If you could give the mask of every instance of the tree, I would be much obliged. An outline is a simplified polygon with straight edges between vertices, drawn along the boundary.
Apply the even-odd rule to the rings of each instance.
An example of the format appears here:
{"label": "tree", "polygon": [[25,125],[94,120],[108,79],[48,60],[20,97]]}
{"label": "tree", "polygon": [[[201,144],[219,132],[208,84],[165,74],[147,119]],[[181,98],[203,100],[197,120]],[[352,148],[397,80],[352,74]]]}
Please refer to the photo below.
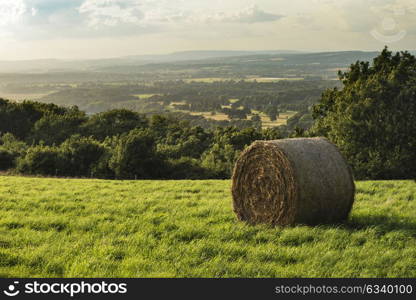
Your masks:
{"label": "tree", "polygon": [[135,129],[120,138],[112,157],[110,161],[110,166],[114,171],[117,178],[124,179],[146,179],[163,178],[163,166],[162,162],[156,154],[155,138],[151,134],[150,130],[143,130]]}
{"label": "tree", "polygon": [[84,123],[87,119],[84,113],[76,112],[76,113],[60,115],[58,114],[46,114],[34,124],[31,133],[29,140],[32,140],[38,143],[38,142],[42,141],[47,145],[51,145],[55,144],[59,145],[72,135],[78,133],[80,125]]}
{"label": "tree", "polygon": [[252,121],[255,122],[261,122],[261,117],[257,114],[253,114],[251,118]]}
{"label": "tree", "polygon": [[7,170],[13,167],[14,167],[16,157],[15,156],[13,153],[5,149],[2,149],[0,146],[0,170]]}
{"label": "tree", "polygon": [[209,150],[204,153],[201,159],[202,161],[202,166],[207,169],[213,174],[215,178],[219,178],[224,179],[230,178],[234,164],[239,155],[239,151],[235,151],[232,145],[228,144],[224,146],[218,144],[214,144]]}
{"label": "tree", "polygon": [[91,176],[102,175],[100,174],[95,174],[97,170],[97,166],[102,158],[106,153],[107,149],[97,141],[91,138],[87,138],[78,136],[73,136],[64,142],[59,148],[65,161],[69,163],[68,164],[65,169],[61,171],[64,175],[75,176],[85,176],[89,177]]}
{"label": "tree", "polygon": [[11,133],[18,138],[23,140],[26,139],[31,132],[35,123],[47,114],[62,115],[75,113],[75,110],[79,112],[77,107],[69,107],[71,108],[60,107],[54,104],[48,104],[30,101],[24,101],[21,103],[16,103],[8,101],[9,100],[0,99],[0,133]]}
{"label": "tree", "polygon": [[54,147],[37,145],[29,148],[25,156],[18,158],[17,163],[17,170],[22,173],[28,174],[45,175],[59,175],[60,171],[64,170],[67,165],[68,164],[64,161],[58,148]]}
{"label": "tree", "polygon": [[169,126],[169,130],[164,138],[159,141],[157,146],[158,152],[168,159],[178,159],[182,157],[199,158],[204,151],[210,146],[211,140],[211,135],[207,133],[200,127],[190,127],[184,121]]}
{"label": "tree", "polygon": [[15,167],[16,160],[19,156],[24,155],[28,147],[26,143],[18,140],[12,133],[7,133],[0,137],[0,170],[7,170],[11,168]]}
{"label": "tree", "polygon": [[336,88],[327,90],[323,95],[319,103],[313,107],[313,116],[316,121],[311,133],[315,135],[324,135],[337,144],[353,167],[357,178],[387,179],[406,178],[416,178],[416,58],[407,52],[401,52],[394,55],[386,47],[371,65],[367,62],[357,62],[351,66],[349,71],[339,73],[339,77],[344,86],[342,90]]}
{"label": "tree", "polygon": [[262,130],[263,139],[266,140],[274,140],[281,139],[285,137],[285,131],[286,131],[283,127],[285,126],[279,126],[277,127],[273,127],[267,128]]}
{"label": "tree", "polygon": [[266,107],[266,112],[268,116],[269,116],[271,121],[276,121],[279,115],[279,111],[277,106],[274,106],[270,105]]}
{"label": "tree", "polygon": [[106,137],[111,136],[127,133],[132,130],[138,128],[143,128],[147,126],[147,119],[143,117],[137,113],[126,109],[116,109],[105,112],[93,115],[84,125],[84,134],[87,136],[91,136],[100,141],[103,141]]}

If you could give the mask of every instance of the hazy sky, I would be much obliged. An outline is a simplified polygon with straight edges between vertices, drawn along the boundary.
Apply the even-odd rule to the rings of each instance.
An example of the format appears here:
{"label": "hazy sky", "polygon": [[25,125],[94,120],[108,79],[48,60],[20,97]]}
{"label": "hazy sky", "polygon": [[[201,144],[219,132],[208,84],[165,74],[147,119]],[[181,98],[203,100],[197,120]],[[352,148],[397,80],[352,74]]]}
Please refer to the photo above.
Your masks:
{"label": "hazy sky", "polygon": [[379,50],[386,44],[397,50],[416,50],[416,0],[214,0],[0,0],[0,60],[47,58],[97,58],[144,54],[155,54],[189,50],[275,50],[282,49],[315,50]]}

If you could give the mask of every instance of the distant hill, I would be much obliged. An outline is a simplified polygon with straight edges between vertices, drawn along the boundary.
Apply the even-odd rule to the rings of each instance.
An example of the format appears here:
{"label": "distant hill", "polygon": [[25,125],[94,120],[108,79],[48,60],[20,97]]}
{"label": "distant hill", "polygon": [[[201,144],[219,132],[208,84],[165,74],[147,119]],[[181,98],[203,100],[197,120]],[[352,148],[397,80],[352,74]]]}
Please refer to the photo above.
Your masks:
{"label": "distant hill", "polygon": [[[246,62],[252,63],[269,62],[273,61],[283,65],[297,65],[320,64],[324,64],[328,65],[332,64],[341,65],[348,65],[358,60],[366,60],[366,61],[374,59],[380,52],[349,51],[343,51],[341,52],[330,52],[308,53],[267,53],[243,56],[212,58],[211,61],[216,63],[223,62],[233,63]],[[210,60],[204,60],[204,62],[208,62]]]}
{"label": "distant hill", "polygon": [[224,58],[244,56],[255,55],[288,54],[300,53],[301,52],[290,50],[278,50],[274,51],[187,51],[161,55],[147,55],[129,56],[116,58],[84,60],[67,60],[49,59],[33,60],[11,61],[0,61],[0,73],[41,73],[50,72],[73,71],[90,71],[99,70],[103,68],[130,66],[134,65],[139,66],[154,63],[168,63],[193,60],[204,60],[218,58]]}
{"label": "distant hill", "polygon": [[[370,61],[380,53],[378,52],[352,51],[318,52],[314,53],[289,50],[263,51],[217,51],[189,51],[179,52],[163,55],[147,55],[129,56],[116,58],[84,60],[65,60],[51,59],[16,61],[0,61],[0,73],[39,73],[62,72],[101,72],[134,73],[145,71],[157,71],[161,69],[165,70],[199,66],[211,66],[209,65],[222,66],[239,65],[247,67],[261,67],[267,71],[267,68],[273,68],[277,66],[313,66],[327,68],[333,67],[338,68],[345,67],[358,60],[366,61]],[[416,51],[411,51],[411,53],[416,55]]]}
{"label": "distant hill", "polygon": [[234,57],[254,55],[282,54],[288,54],[301,53],[300,51],[288,50],[264,51],[228,51],[215,50],[211,51],[189,51],[175,52],[170,54],[164,55],[151,55],[129,56],[124,58],[141,61],[166,62],[182,61],[195,60],[202,60],[216,58],[221,58]]}
{"label": "distant hill", "polygon": [[[367,61],[373,60],[380,52],[346,51],[341,52],[303,53],[277,53],[267,52],[244,55],[240,52],[238,56],[220,56],[221,53],[217,53],[219,57],[214,57],[203,59],[195,59],[195,57],[202,57],[194,53],[188,56],[189,60],[179,59],[174,61],[156,62],[145,64],[139,64],[132,62],[126,65],[122,64],[114,65],[99,66],[94,70],[99,71],[113,73],[138,73],[142,72],[151,73],[176,72],[189,73],[190,69],[198,70],[200,74],[205,70],[206,77],[215,76],[225,77],[230,76],[240,76],[244,77],[250,74],[277,76],[284,76],[284,74],[298,75],[303,78],[306,75],[320,75],[318,70],[341,69],[347,67],[358,60]],[[183,53],[177,56],[183,58]],[[282,72],[275,72],[278,70]]]}
{"label": "distant hill", "polygon": [[0,61],[0,73],[37,73],[78,71],[131,72],[140,66],[159,64],[179,65],[190,64],[237,64],[242,63],[259,64],[272,62],[281,65],[299,65],[320,64],[340,66],[348,65],[357,60],[372,60],[379,52],[350,51],[310,53],[290,50],[277,50],[275,51],[189,51],[179,52],[163,55],[147,55],[129,56],[116,58],[85,60],[64,60],[50,59],[18,61]]}

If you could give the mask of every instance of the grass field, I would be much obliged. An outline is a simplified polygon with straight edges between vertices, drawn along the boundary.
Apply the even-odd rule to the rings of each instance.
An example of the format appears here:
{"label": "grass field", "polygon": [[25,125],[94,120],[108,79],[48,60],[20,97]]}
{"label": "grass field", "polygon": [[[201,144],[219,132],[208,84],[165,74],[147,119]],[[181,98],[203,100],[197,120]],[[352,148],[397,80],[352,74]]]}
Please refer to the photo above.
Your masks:
{"label": "grass field", "polygon": [[[264,113],[256,110],[252,110],[253,113],[258,114],[261,118],[263,128],[268,128],[280,126],[287,124],[287,120],[296,115],[297,111],[287,111],[283,113],[280,113],[276,121],[271,121],[270,117]],[[172,111],[187,113],[194,116],[201,116],[205,118],[205,119],[209,119],[217,121],[229,121],[230,119],[227,114],[220,112],[216,112],[214,115],[210,112],[192,112],[188,110],[181,110],[175,109],[175,105],[182,105],[186,104],[186,101],[178,101],[172,102],[168,108]],[[231,108],[231,104],[240,100],[236,99],[229,99],[229,105],[222,105],[222,108]],[[250,118],[254,115],[248,115],[248,119],[252,119]]]}
{"label": "grass field", "polygon": [[132,96],[139,98],[140,99],[147,99],[152,97],[156,95],[159,95],[157,94],[136,94]]}
{"label": "grass field", "polygon": [[[270,117],[265,114],[258,111],[252,111],[255,113],[260,115],[262,122],[262,127],[267,128],[279,126],[287,124],[287,120],[296,114],[298,112],[291,111],[284,113],[279,114],[278,120],[272,121],[271,122]],[[209,119],[217,121],[228,121],[231,119],[226,114],[219,112],[215,113],[214,115],[210,112],[193,112],[185,110],[175,110],[170,107],[172,111],[179,111],[184,113],[188,113],[194,116],[202,116],[206,119]],[[251,119],[252,115],[248,115],[248,119]],[[183,103],[177,102],[173,104],[181,104]]]}
{"label": "grass field", "polygon": [[52,91],[49,93],[32,93],[28,94],[20,93],[19,94],[13,93],[15,94],[9,93],[0,93],[0,98],[7,99],[18,102],[26,100],[37,100],[42,98],[54,92]]}
{"label": "grass field", "polygon": [[305,79],[302,77],[270,77],[252,76],[248,76],[250,77],[242,78],[227,78],[217,77],[197,78],[185,79],[184,81],[188,83],[194,82],[205,83],[221,82],[228,81],[232,80],[237,81],[243,80],[248,82],[252,82],[256,81],[262,83],[270,83],[284,81],[301,81]]}
{"label": "grass field", "polygon": [[208,83],[221,82],[233,80],[240,80],[242,79],[232,78],[231,78],[213,77],[209,77],[205,78],[195,78],[185,79],[184,81],[187,83],[197,82],[200,83]]}
{"label": "grass field", "polygon": [[345,224],[314,227],[300,226],[292,228],[269,228],[265,226],[249,226],[237,221],[231,207],[230,181],[113,181],[69,179],[26,178],[1,176],[0,181],[0,277],[315,277],[416,277],[416,183],[409,181],[357,182],[357,197],[351,217]]}
{"label": "grass field", "polygon": [[271,121],[270,117],[263,113],[256,111],[254,111],[254,112],[259,114],[261,118],[262,122],[262,127],[265,128],[269,128],[278,126],[285,125],[287,124],[287,120],[295,115],[296,115],[297,112],[293,111],[288,111],[284,113],[280,113],[277,120],[275,121]]}
{"label": "grass field", "polygon": [[289,77],[285,78],[281,77],[252,77],[250,78],[246,78],[245,81],[249,81],[253,82],[255,81],[261,83],[268,83],[286,81],[302,81],[305,79],[302,77]]}

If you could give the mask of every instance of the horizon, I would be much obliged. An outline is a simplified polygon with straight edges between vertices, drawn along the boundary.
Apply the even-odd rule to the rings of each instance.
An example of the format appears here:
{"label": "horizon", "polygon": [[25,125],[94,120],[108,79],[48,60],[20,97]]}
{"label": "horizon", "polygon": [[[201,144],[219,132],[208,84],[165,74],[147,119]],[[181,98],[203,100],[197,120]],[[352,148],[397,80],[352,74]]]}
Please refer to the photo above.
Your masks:
{"label": "horizon", "polygon": [[396,51],[416,49],[416,7],[413,0],[366,0],[363,6],[363,1],[353,0],[294,0],[289,3],[282,0],[231,0],[225,1],[191,0],[71,0],[2,0],[0,4],[0,61],[45,60],[49,59],[68,60],[108,59],[131,56],[154,55],[166,55],[177,52],[196,51],[278,51],[275,49],[290,49],[306,52],[333,52],[350,50],[353,51],[380,51],[386,44],[392,50]]}
{"label": "horizon", "polygon": [[[357,49],[339,50],[318,50],[314,51],[300,50],[293,50],[289,49],[279,50],[274,49],[268,50],[214,50],[216,49],[208,50],[188,50],[169,52],[157,54],[146,53],[142,54],[119,56],[114,56],[90,58],[85,57],[83,58],[65,58],[49,57],[26,59],[16,59],[14,60],[0,59],[0,62],[11,62],[9,63],[18,62],[41,61],[53,60],[66,62],[77,61],[90,61],[107,60],[131,58],[152,57],[161,57],[189,53],[209,53],[222,52],[231,54],[235,51],[236,55],[220,56],[215,56],[219,58],[234,57],[240,56],[261,55],[263,51],[266,55],[270,55],[266,52],[270,52],[273,56],[273,51],[278,55],[296,55],[309,54],[332,53],[347,53],[349,52],[380,53],[382,49],[377,49],[361,50]],[[390,51],[397,52],[402,52],[406,51],[411,53],[415,53],[416,49],[395,49],[389,48]],[[189,58],[189,61],[196,60],[203,60],[208,58],[196,59]],[[246,54],[236,54],[239,53],[246,52]]]}

